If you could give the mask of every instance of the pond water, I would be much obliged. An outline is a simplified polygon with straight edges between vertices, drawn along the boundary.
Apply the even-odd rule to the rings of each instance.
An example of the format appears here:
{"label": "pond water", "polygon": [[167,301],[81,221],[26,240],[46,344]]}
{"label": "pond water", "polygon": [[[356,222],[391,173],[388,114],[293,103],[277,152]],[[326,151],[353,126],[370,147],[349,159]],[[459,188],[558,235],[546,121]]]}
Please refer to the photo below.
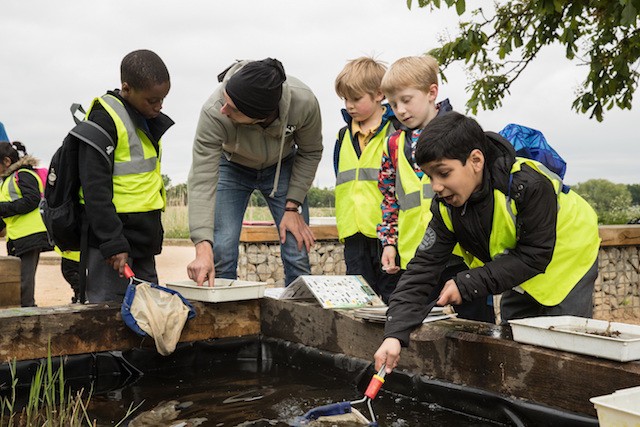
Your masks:
{"label": "pond water", "polygon": [[[64,363],[64,375],[68,386],[74,390],[93,390],[87,414],[101,426],[160,427],[182,427],[211,426],[216,427],[289,426],[295,418],[318,406],[361,399],[374,373],[371,362],[286,341],[265,337],[243,337],[180,344],[171,356],[160,356],[153,347],[143,346],[120,352],[116,351],[70,356],[53,360],[54,370],[59,363]],[[458,384],[452,384],[409,372],[395,372],[388,376],[373,405],[380,427],[442,426],[561,425],[597,427],[599,421],[595,417],[563,412],[555,409]],[[31,360],[17,363],[18,406],[25,403],[33,374],[43,360]],[[0,395],[8,393],[6,385],[12,382],[8,363],[0,366]],[[356,404],[354,408],[369,416],[366,404]],[[123,420],[130,405],[139,406],[129,418]]]}
{"label": "pond water", "polygon": [[[145,374],[133,384],[120,390],[94,395],[90,408],[90,415],[96,418],[99,426],[115,425],[124,415],[130,404],[144,403],[129,420],[137,417],[134,426],[176,426],[185,427],[195,425],[222,427],[235,426],[288,426],[291,420],[318,406],[348,400],[356,400],[362,397],[368,378],[360,386],[345,378],[339,378],[276,364],[260,367],[258,363],[240,363],[226,362],[204,369],[193,367]],[[384,387],[372,404],[380,426],[494,426],[502,424],[447,410],[434,404],[421,403],[413,399],[384,391]],[[366,405],[360,404],[353,406],[368,416]],[[173,409],[178,402],[178,408],[185,407],[177,415]],[[177,420],[166,419],[175,415]],[[141,418],[145,418],[145,422],[137,423]],[[167,405],[160,402],[173,401]]]}

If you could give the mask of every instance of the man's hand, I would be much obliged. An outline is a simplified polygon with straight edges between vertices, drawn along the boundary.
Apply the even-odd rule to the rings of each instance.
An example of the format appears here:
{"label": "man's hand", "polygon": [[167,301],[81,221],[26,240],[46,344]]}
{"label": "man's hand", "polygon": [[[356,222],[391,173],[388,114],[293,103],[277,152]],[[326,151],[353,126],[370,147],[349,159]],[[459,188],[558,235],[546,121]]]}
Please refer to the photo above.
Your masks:
{"label": "man's hand", "polygon": [[[279,231],[281,238],[281,243],[285,243],[286,239],[286,232],[288,231],[292,233],[298,244],[298,250],[302,250],[303,243],[306,248],[308,253],[315,242],[315,238],[309,226],[305,222],[301,214],[290,211],[285,211],[280,223]],[[296,207],[295,203],[287,202],[285,207]]]}
{"label": "man's hand", "polygon": [[124,252],[113,255],[106,260],[107,264],[109,264],[113,269],[118,271],[120,277],[124,277],[124,268],[128,261],[128,252]]}
{"label": "man's hand", "polygon": [[393,246],[389,245],[384,247],[383,252],[381,257],[381,261],[382,269],[388,274],[395,274],[400,271],[400,267],[396,265],[397,249]]}
{"label": "man's hand", "polygon": [[203,241],[195,244],[196,252],[196,257],[187,267],[188,277],[192,280],[196,282],[198,286],[203,286],[204,282],[207,281],[209,287],[213,287],[215,279],[214,258],[213,249],[209,241]]}
{"label": "man's hand", "polygon": [[385,369],[386,373],[391,373],[394,368],[397,367],[401,350],[401,342],[396,338],[389,337],[385,339],[374,355],[375,366],[375,370],[378,371],[384,363],[386,365]]}
{"label": "man's hand", "polygon": [[444,306],[448,304],[454,305],[458,305],[462,303],[462,298],[458,288],[454,280],[450,278],[445,284],[442,290],[438,299],[437,306]]}

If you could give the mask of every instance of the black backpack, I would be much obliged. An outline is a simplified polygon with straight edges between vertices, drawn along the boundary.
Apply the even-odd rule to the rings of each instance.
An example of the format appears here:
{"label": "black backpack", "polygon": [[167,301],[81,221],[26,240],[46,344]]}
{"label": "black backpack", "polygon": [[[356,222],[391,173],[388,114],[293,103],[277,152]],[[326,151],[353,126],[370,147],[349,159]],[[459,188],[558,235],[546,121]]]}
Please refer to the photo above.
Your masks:
{"label": "black backpack", "polygon": [[77,110],[84,112],[79,104],[73,104],[71,109],[76,125],[65,137],[61,146],[56,151],[51,159],[44,190],[44,196],[41,200],[39,208],[51,244],[56,246],[64,251],[80,251],[79,276],[79,300],[81,304],[85,302],[88,237],[89,221],[84,217],[79,195],[80,187],[78,153],[79,145],[85,143],[94,148],[104,157],[112,168],[112,162],[107,153],[102,147],[115,147],[114,142],[107,132],[94,122],[79,120],[75,114]]}
{"label": "black backpack", "polygon": [[111,160],[103,150],[99,148],[101,140],[108,139],[107,145],[115,146],[110,137],[100,126],[90,121],[81,121],[67,134],[61,146],[54,154],[51,160],[45,185],[44,196],[40,203],[40,210],[50,241],[62,250],[81,251],[81,242],[83,221],[81,217],[82,210],[79,198],[80,182],[78,164],[78,154],[79,144],[85,143],[94,148],[105,157],[106,161],[111,165]]}

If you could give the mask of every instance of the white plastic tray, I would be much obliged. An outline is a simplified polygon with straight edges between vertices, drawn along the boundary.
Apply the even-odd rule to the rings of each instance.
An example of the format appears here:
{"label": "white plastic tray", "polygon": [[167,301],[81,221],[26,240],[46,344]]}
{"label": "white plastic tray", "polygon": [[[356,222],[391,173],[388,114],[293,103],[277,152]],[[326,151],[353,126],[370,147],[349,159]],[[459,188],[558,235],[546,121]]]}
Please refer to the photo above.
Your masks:
{"label": "white plastic tray", "polygon": [[590,399],[597,411],[598,420],[601,427],[625,426],[636,426],[640,425],[640,387],[635,387],[631,388],[618,390],[612,394],[595,397]]}
{"label": "white plastic tray", "polygon": [[169,282],[165,285],[171,289],[178,291],[185,298],[191,300],[209,302],[216,302],[235,301],[262,298],[267,284],[263,282],[254,282],[216,278],[214,283],[214,287],[209,287],[205,285],[200,287],[193,281],[189,280],[183,281]]}
{"label": "white plastic tray", "polygon": [[640,326],[572,316],[547,316],[513,320],[509,321],[512,329],[514,341],[542,346],[576,353],[599,357],[623,362],[640,359]]}

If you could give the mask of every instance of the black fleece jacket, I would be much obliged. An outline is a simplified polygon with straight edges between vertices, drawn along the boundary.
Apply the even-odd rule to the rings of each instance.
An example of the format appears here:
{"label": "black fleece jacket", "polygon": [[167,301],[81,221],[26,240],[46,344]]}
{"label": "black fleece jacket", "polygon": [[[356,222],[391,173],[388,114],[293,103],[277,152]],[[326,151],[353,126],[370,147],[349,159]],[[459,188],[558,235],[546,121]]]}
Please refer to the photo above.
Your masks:
{"label": "black fleece jacket", "polygon": [[[459,272],[454,279],[464,301],[468,301],[508,290],[545,271],[552,258],[556,237],[557,207],[557,197],[551,182],[544,176],[525,164],[519,172],[513,174],[511,185],[509,185],[510,170],[515,160],[515,153],[510,143],[497,134],[487,131],[489,150],[486,157],[482,188],[471,196],[463,207],[450,207],[454,233],[448,230],[440,214],[438,197],[433,199],[431,209],[433,216],[426,233],[430,246],[421,244],[391,297],[385,327],[385,336],[398,338],[404,346],[408,345],[411,330],[420,324],[426,316],[425,312],[427,297],[438,282],[438,278],[456,243],[457,243],[486,264],[482,267]],[[507,195],[510,186],[510,197],[515,201],[517,211],[516,224],[517,246],[507,253],[491,260],[489,246],[493,218],[494,198],[493,190],[498,189]]]}
{"label": "black fleece jacket", "polygon": [[[163,234],[160,210],[136,213],[117,213],[112,201],[113,197],[112,167],[97,150],[81,143],[79,147],[79,173],[85,201],[85,212],[90,224],[89,235],[89,247],[99,248],[105,260],[115,254],[126,252],[133,258],[151,256],[161,253]],[[122,98],[117,90],[107,92],[117,97],[123,102],[131,118],[138,129],[143,129],[156,148],[161,137],[174,123],[169,117],[161,113],[158,117],[146,120],[126,101]],[[108,113],[100,105],[96,104],[89,114],[88,120],[93,121],[105,130],[117,145],[117,135],[115,123]],[[113,164],[115,146],[113,150],[108,150]]]}
{"label": "black fleece jacket", "polygon": [[[38,208],[40,200],[40,192],[37,179],[30,173],[18,169],[26,169],[33,170],[33,162],[28,158],[19,159],[19,164],[14,164],[11,170],[18,170],[18,186],[22,194],[21,198],[11,202],[0,202],[0,218],[5,218],[17,215],[27,214]],[[40,251],[48,251],[53,249],[48,240],[46,232],[39,232],[14,240],[7,239],[7,254],[15,256],[20,256],[25,253],[36,249]],[[0,230],[5,228],[5,222],[0,220]],[[10,174],[4,179],[12,179]],[[9,181],[6,185],[12,185]]]}

